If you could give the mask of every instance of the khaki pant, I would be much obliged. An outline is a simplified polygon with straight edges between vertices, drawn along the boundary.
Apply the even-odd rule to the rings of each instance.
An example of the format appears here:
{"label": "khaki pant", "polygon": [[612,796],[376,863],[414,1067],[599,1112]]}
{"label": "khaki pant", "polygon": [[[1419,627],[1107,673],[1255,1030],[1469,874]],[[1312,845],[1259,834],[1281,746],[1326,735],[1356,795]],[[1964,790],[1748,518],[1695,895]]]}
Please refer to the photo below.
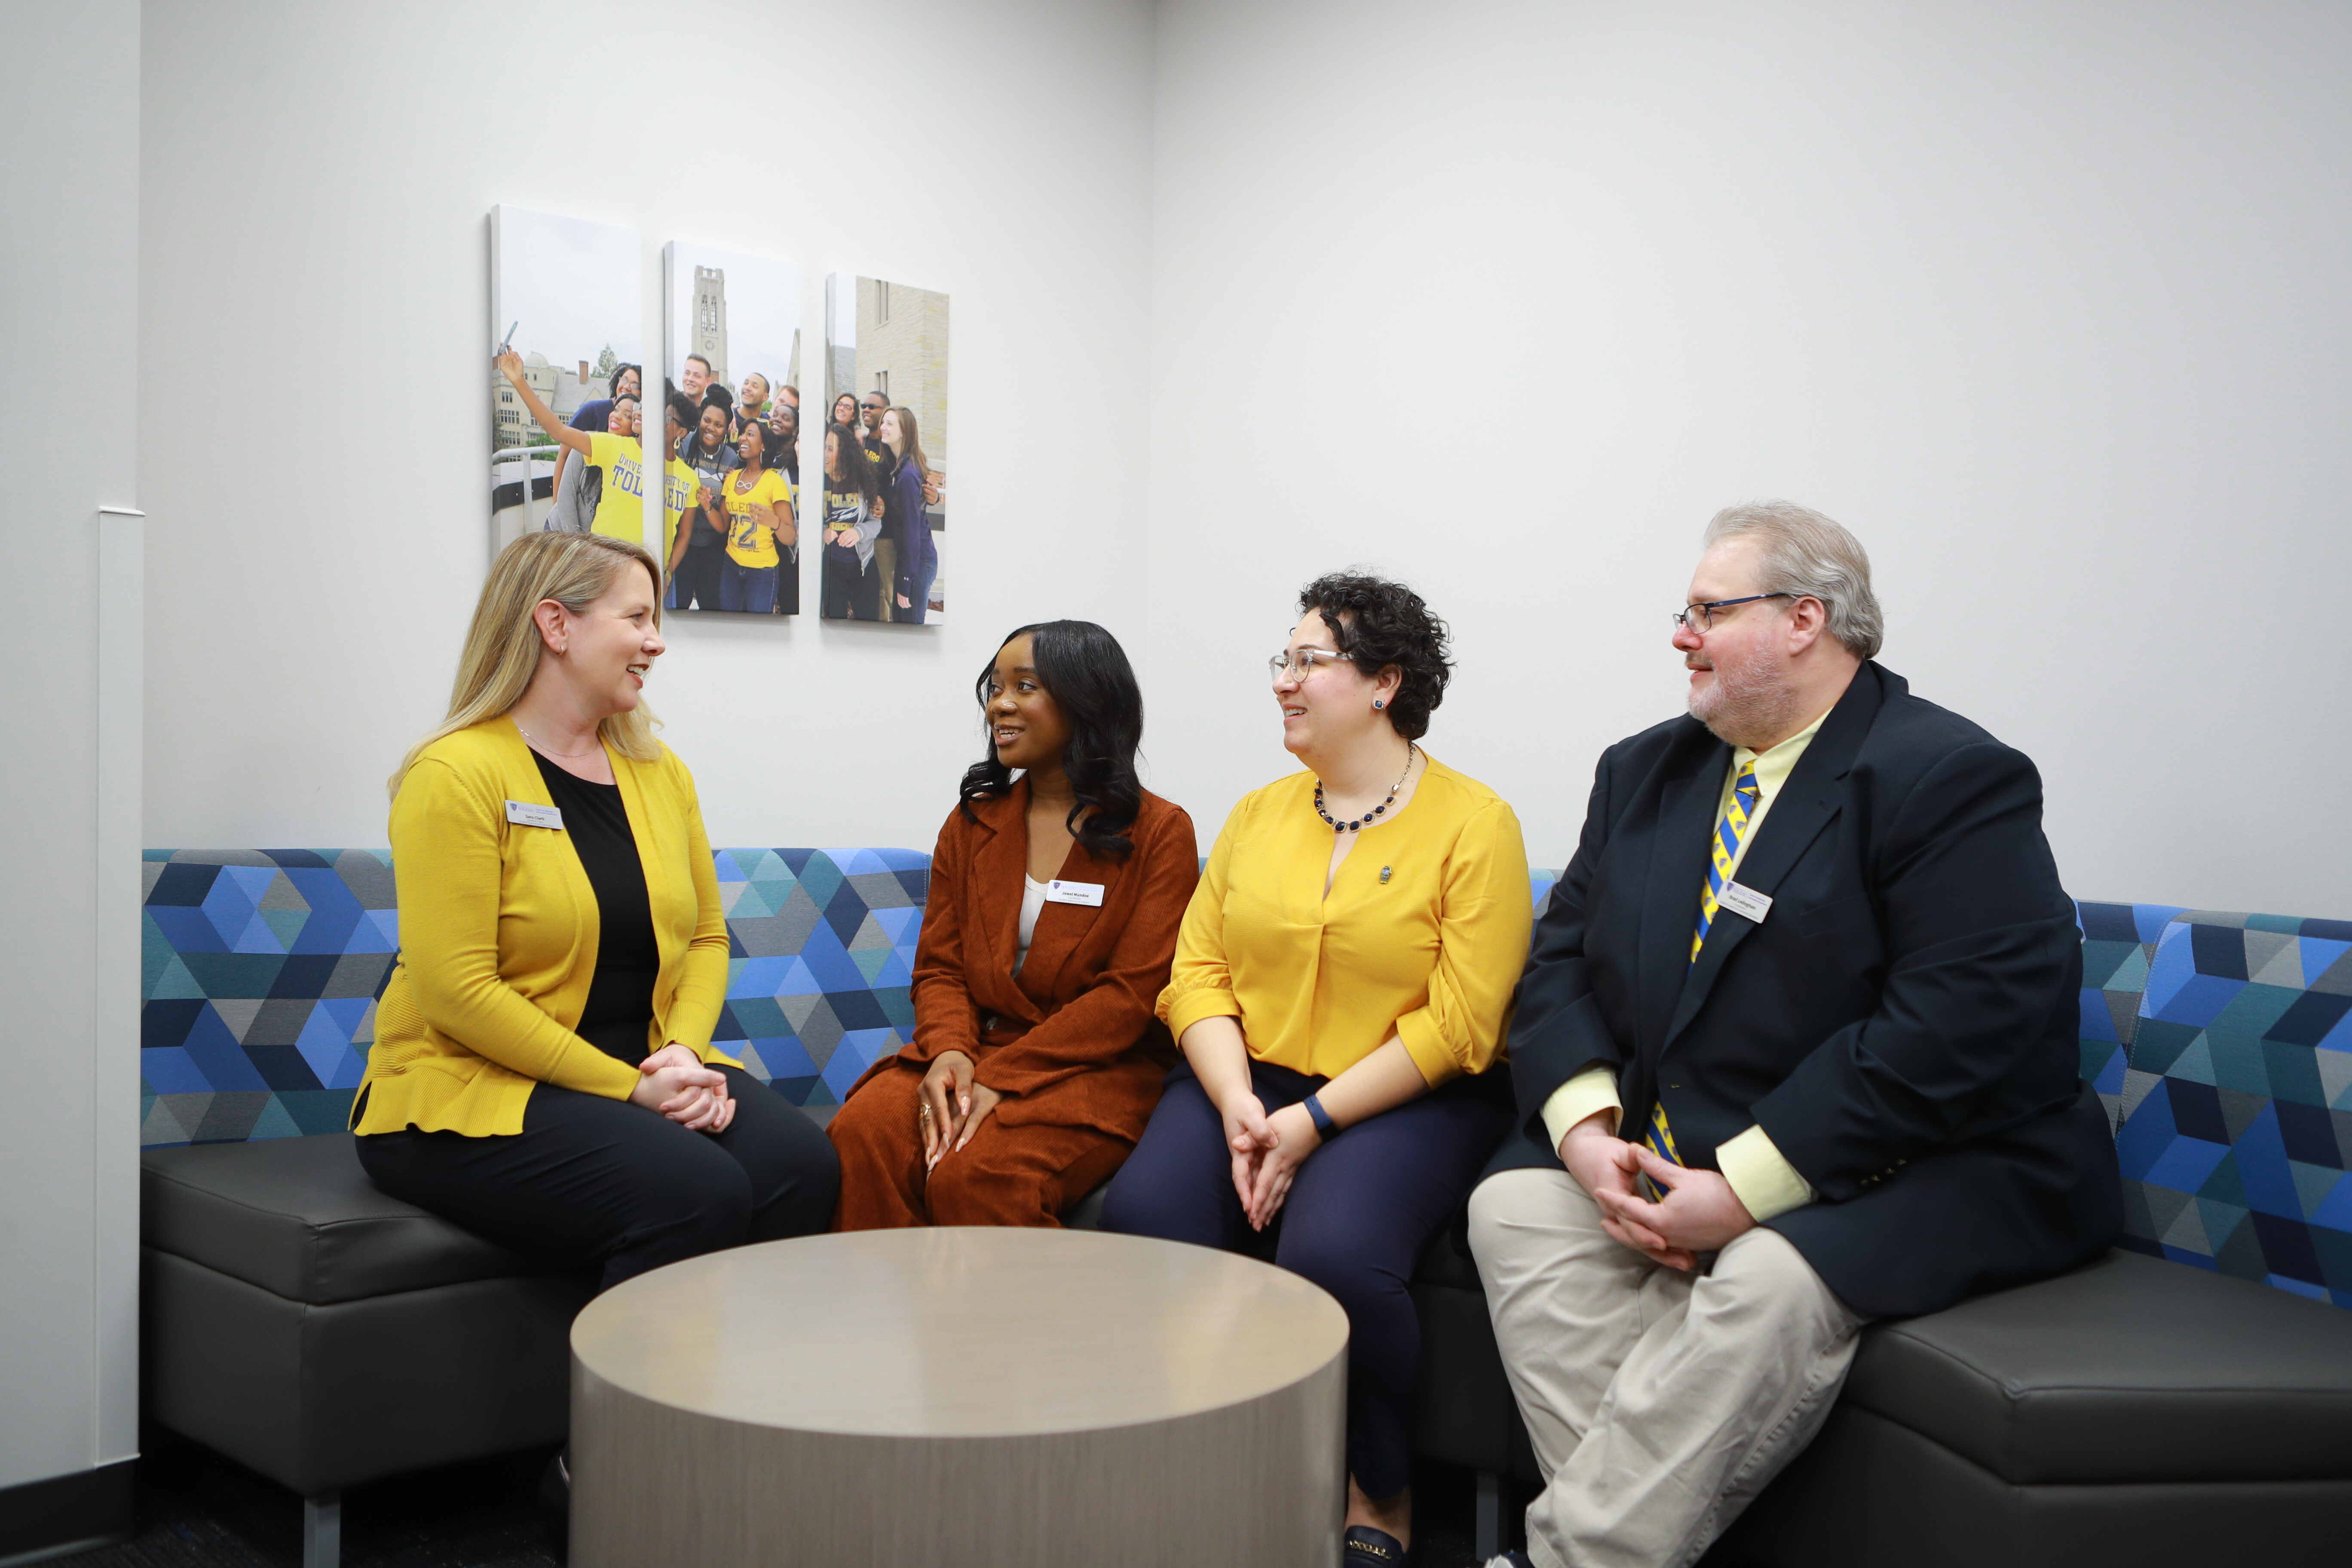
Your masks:
{"label": "khaki pant", "polygon": [[898,617],[895,589],[896,541],[883,540],[877,542],[873,565],[878,575],[878,619],[887,622],[895,621]]}
{"label": "khaki pant", "polygon": [[1779,1233],[1758,1227],[1731,1241],[1701,1276],[1661,1268],[1605,1235],[1597,1205],[1563,1171],[1504,1172],[1481,1184],[1470,1201],[1470,1234],[1504,1363],[1548,1486],[1527,1511],[1529,1557],[1543,1568],[1679,1568],[1695,1561],[1819,1428],[1851,1364],[1863,1319],[1849,1311]]}

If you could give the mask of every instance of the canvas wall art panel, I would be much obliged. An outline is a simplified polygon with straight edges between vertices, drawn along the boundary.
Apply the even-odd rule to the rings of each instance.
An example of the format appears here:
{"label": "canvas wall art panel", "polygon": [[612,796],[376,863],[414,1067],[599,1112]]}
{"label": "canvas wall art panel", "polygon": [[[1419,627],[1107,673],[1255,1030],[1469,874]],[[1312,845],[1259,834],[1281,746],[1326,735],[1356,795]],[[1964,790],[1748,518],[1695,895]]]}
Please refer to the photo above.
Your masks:
{"label": "canvas wall art panel", "polygon": [[827,281],[827,336],[822,499],[812,484],[810,509],[821,509],[821,614],[828,618],[920,625],[938,622],[945,609],[949,396],[949,297],[945,293],[839,272]]}
{"label": "canvas wall art panel", "polygon": [[664,247],[664,387],[647,420],[659,420],[665,463],[662,549],[669,582],[667,606],[675,611],[774,616],[798,615],[801,603],[800,492],[803,274],[793,262],[676,240]]}
{"label": "canvas wall art panel", "polygon": [[642,279],[639,238],[633,229],[500,205],[491,214],[491,555],[520,534],[536,530],[593,531],[646,543],[646,510],[643,458]]}

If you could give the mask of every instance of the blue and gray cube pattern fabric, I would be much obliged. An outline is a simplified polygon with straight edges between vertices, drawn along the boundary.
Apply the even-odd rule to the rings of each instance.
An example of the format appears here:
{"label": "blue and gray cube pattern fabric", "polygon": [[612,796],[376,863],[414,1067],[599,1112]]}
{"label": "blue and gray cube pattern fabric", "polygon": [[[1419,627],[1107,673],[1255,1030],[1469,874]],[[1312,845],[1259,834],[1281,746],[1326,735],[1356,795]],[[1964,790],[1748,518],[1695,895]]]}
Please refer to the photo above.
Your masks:
{"label": "blue and gray cube pattern fabric", "polygon": [[[150,1146],[304,1135],[342,1129],[373,1037],[374,1008],[396,957],[399,924],[386,850],[149,850],[145,856],[142,923],[142,1143]],[[835,1104],[871,1061],[898,1048],[912,1027],[911,969],[929,872],[927,854],[896,849],[731,848],[714,852],[733,954],[717,1042],[796,1104]]]}
{"label": "blue and gray cube pattern fabric", "polygon": [[[2116,1087],[2122,1121],[2116,1138],[2126,1205],[2126,1246],[2136,1250],[2247,1279],[2340,1306],[2352,1306],[2352,1180],[2345,1170],[2352,1144],[2352,922],[2190,910],[2168,919],[2147,954],[2145,984]],[[2086,950],[2092,925],[2085,905]]]}
{"label": "blue and gray cube pattern fabric", "polygon": [[[2352,1297],[2352,922],[2192,911],[2168,905],[2082,903],[2081,1062],[2115,1122],[2126,1198],[2126,1247],[2350,1307]],[[148,851],[142,929],[142,1142],[149,1146],[317,1134],[344,1127],[399,942],[393,879],[384,850]],[[795,1104],[836,1104],[870,1062],[898,1048],[912,1030],[911,970],[928,881],[928,856],[898,849],[730,848],[714,852],[733,955],[717,1040]],[[1538,870],[1529,887],[1540,910],[1552,879]]]}

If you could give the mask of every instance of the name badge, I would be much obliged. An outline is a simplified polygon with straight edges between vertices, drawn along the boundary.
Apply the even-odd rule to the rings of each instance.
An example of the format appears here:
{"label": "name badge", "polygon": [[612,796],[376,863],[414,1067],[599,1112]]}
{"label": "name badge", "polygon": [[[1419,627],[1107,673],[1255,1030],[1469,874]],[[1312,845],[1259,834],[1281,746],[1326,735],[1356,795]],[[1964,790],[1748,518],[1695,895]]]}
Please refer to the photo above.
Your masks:
{"label": "name badge", "polygon": [[561,810],[551,805],[538,805],[509,800],[505,801],[507,821],[517,825],[561,830],[564,827]]}
{"label": "name badge", "polygon": [[1760,924],[1766,918],[1773,901],[1770,897],[1755,891],[1735,881],[1727,884],[1718,897],[1718,906]]}
{"label": "name badge", "polygon": [[1100,907],[1104,900],[1104,885],[1056,879],[1047,884],[1047,902],[1096,907]]}

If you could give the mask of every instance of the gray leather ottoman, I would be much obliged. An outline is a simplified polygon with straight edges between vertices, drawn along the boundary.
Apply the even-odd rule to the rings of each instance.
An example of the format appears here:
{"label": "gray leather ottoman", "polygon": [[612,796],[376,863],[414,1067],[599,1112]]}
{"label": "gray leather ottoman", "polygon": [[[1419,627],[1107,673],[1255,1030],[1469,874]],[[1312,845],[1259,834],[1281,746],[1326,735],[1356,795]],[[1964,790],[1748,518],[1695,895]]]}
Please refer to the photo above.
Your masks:
{"label": "gray leather ottoman", "polygon": [[306,1568],[327,1568],[338,1557],[341,1489],[382,1477],[563,1439],[568,1417],[568,1325],[593,1291],[593,1276],[555,1273],[375,1190],[362,1173],[348,1133],[151,1150],[142,1156],[142,1337],[147,1412],[163,1426],[228,1456],[303,1496]]}
{"label": "gray leather ottoman", "polygon": [[1900,1562],[1926,1568],[2095,1568],[2258,1561],[2273,1567],[2352,1562],[2352,1313],[2251,1282],[2118,1250],[2076,1273],[1868,1331],[1842,1398],[1818,1440],[1762,1497],[1708,1561],[1821,1568]]}

